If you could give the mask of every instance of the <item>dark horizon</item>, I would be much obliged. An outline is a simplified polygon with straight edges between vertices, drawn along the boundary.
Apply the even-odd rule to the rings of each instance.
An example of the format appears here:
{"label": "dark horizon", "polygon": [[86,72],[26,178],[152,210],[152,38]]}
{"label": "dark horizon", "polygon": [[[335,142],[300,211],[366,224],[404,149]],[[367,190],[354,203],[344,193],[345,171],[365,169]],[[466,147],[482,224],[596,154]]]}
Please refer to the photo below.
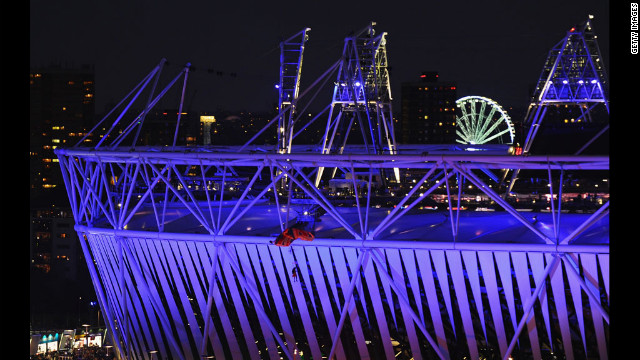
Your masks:
{"label": "dark horizon", "polygon": [[[442,3],[394,4],[384,2],[327,3],[303,6],[293,2],[259,3],[246,5],[198,3],[180,6],[156,1],[153,6],[115,2],[93,5],[79,2],[63,5],[32,0],[30,11],[30,67],[40,67],[55,64],[80,66],[85,63],[95,66],[96,88],[96,113],[101,113],[120,100],[165,57],[170,64],[163,72],[163,77],[171,79],[189,62],[196,70],[189,73],[187,100],[195,111],[223,109],[233,111],[270,111],[277,102],[277,93],[274,88],[279,76],[279,41],[309,27],[311,31],[305,51],[302,72],[302,89],[311,84],[341,56],[345,37],[374,21],[376,32],[387,32],[387,48],[395,111],[399,111],[400,83],[418,80],[422,71],[438,71],[441,81],[456,82],[460,96],[477,95],[492,98],[506,108],[528,106],[530,88],[537,82],[549,50],[572,28],[594,14],[593,24],[607,71],[609,67],[609,6],[607,2],[591,1],[516,3],[494,1],[487,4],[446,4]],[[330,96],[320,96],[315,102],[325,105],[330,102]]]}

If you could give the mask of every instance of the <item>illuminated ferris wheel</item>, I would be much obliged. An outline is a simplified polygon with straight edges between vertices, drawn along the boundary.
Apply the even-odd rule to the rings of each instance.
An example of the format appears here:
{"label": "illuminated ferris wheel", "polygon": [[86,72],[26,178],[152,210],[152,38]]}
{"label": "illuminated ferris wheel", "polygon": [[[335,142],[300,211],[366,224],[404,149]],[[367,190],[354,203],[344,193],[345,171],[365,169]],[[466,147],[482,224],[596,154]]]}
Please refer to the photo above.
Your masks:
{"label": "illuminated ferris wheel", "polygon": [[513,124],[509,116],[499,104],[489,98],[478,96],[467,96],[461,98],[456,101],[456,105],[458,109],[456,117],[456,142],[464,144],[513,144],[514,140],[515,132]]}

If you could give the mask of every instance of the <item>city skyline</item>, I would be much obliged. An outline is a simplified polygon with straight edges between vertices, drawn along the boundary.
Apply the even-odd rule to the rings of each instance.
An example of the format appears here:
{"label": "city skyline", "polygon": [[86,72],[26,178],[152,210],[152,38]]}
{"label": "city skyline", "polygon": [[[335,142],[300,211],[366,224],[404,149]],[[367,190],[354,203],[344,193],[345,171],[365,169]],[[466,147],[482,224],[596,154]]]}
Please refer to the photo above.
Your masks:
{"label": "city skyline", "polygon": [[[249,5],[245,8],[235,5],[198,3],[187,6],[173,6],[163,2],[147,7],[135,4],[125,8],[113,3],[96,5],[74,4],[67,8],[31,1],[30,66],[36,67],[54,64],[79,66],[86,63],[96,66],[96,112],[101,113],[120,100],[164,57],[170,62],[164,73],[169,78],[175,76],[186,63],[191,63],[186,100],[194,111],[222,109],[229,110],[266,111],[278,102],[275,87],[279,73],[279,41],[307,27],[311,28],[302,69],[302,88],[308,86],[340,57],[345,37],[374,21],[378,32],[387,32],[389,64],[395,112],[401,83],[415,81],[423,71],[439,71],[441,80],[456,82],[461,96],[476,95],[489,97],[506,107],[524,107],[528,105],[531,87],[537,82],[549,49],[563,37],[570,28],[594,15],[594,25],[607,70],[609,66],[609,5],[605,2],[565,2],[561,4],[524,4],[501,3],[452,5],[444,4],[391,4],[374,2],[341,4],[326,3],[322,6],[298,7],[286,2]],[[330,96],[320,97],[317,101],[323,104],[330,103]]]}

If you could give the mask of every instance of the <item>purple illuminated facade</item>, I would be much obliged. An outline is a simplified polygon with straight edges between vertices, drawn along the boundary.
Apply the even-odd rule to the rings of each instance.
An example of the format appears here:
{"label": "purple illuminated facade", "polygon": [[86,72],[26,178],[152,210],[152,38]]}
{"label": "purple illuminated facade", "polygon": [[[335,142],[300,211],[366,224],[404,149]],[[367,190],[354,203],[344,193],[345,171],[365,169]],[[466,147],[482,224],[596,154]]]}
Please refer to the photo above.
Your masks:
{"label": "purple illuminated facade", "polygon": [[[377,91],[384,87],[384,78],[371,78],[357,99],[348,96],[332,103],[340,117],[328,116],[326,140],[347,115],[371,121],[371,143],[340,147],[295,145],[292,134],[301,126],[294,111],[305,92],[268,124],[284,125],[286,131],[273,146],[242,145],[237,147],[181,146],[175,143],[159,147],[123,146],[136,141],[145,113],[126,118],[127,104],[115,123],[131,124],[116,136],[108,131],[97,147],[56,149],[83,250],[100,305],[121,358],[218,359],[323,359],[378,359],[545,358],[551,353],[569,358],[607,358],[609,327],[609,245],[608,190],[595,191],[591,207],[567,208],[575,195],[566,193],[568,176],[601,176],[609,170],[609,156],[513,155],[513,148],[503,145],[397,145],[386,127],[387,96]],[[508,170],[545,175],[545,192],[529,198],[526,187],[514,187],[521,193],[504,196],[504,186],[493,181]],[[314,241],[295,241],[291,247],[276,247],[269,242],[293,223],[315,233]],[[387,66],[384,34],[372,43],[385,55],[370,54],[369,70]],[[132,103],[156,74],[155,69],[130,95]],[[377,101],[381,111],[373,115],[365,105]],[[330,179],[341,179],[341,189],[329,189]],[[172,83],[188,73],[188,66]],[[356,46],[348,51],[366,51]]]}

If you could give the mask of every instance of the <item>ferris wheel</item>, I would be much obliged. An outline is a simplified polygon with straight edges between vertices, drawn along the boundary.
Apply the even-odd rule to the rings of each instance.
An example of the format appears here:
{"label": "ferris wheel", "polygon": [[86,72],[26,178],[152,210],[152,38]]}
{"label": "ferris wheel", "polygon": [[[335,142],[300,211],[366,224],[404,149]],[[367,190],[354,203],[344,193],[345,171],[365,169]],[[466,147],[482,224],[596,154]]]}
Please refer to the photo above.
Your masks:
{"label": "ferris wheel", "polygon": [[455,102],[458,109],[456,117],[456,142],[464,144],[513,144],[515,135],[514,126],[509,116],[499,104],[489,98],[478,96],[468,96],[460,98]]}

